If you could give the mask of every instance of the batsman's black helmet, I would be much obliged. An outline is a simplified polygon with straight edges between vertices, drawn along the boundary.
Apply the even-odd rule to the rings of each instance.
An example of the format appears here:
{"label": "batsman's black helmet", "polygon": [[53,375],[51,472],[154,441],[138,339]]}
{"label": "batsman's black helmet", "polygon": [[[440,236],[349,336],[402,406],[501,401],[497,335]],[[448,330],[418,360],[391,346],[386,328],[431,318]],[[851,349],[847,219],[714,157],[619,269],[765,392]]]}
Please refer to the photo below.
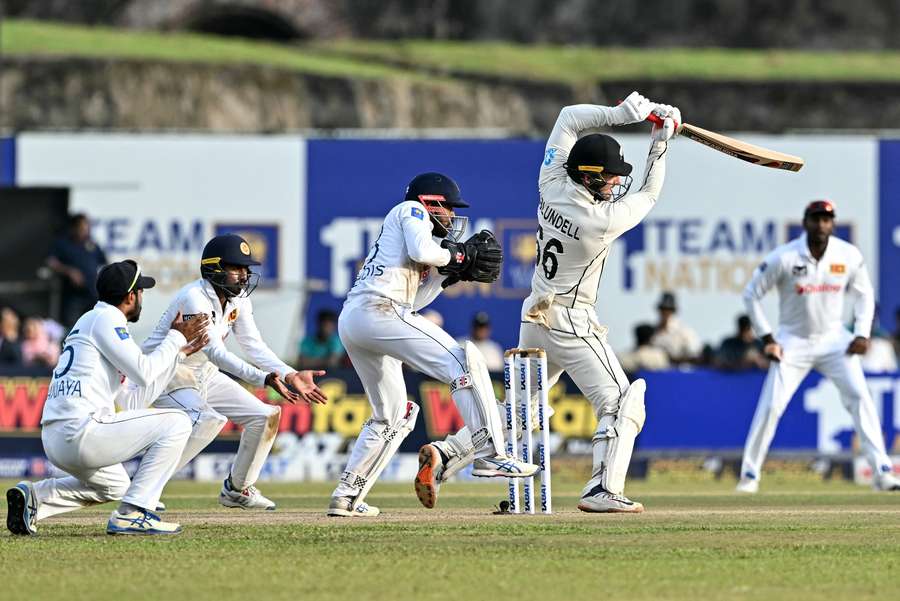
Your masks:
{"label": "batsman's black helmet", "polygon": [[592,175],[608,174],[624,176],[630,175],[633,166],[625,161],[620,145],[613,137],[603,134],[589,134],[576,141],[570,152],[565,166],[568,173],[575,179],[579,173],[588,173]]}
{"label": "batsman's black helmet", "polygon": [[428,172],[416,176],[407,186],[405,200],[414,200],[422,202],[433,201],[440,202],[444,207],[465,208],[471,206],[461,198],[459,187],[453,179],[445,175],[434,172]]}
{"label": "batsman's black helmet", "polygon": [[253,281],[241,286],[230,285],[226,282],[227,276],[224,265],[232,265],[249,267],[262,264],[252,256],[250,247],[244,238],[235,234],[224,234],[212,238],[204,247],[201,260],[201,276],[217,288],[224,291],[228,296],[247,296],[255,289],[259,274],[250,274],[255,277]]}

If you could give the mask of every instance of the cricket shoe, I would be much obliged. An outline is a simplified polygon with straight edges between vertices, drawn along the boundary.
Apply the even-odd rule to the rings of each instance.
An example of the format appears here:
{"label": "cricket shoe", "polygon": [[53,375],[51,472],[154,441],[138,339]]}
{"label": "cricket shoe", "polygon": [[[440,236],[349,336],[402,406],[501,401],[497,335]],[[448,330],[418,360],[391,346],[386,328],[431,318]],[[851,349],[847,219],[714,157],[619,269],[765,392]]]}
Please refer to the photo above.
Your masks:
{"label": "cricket shoe", "polygon": [[225,479],[218,498],[220,504],[226,507],[232,508],[251,509],[260,509],[269,511],[273,511],[277,508],[275,503],[261,494],[255,486],[248,486],[240,490],[235,489],[231,486],[230,477]]}
{"label": "cricket shoe", "polygon": [[8,503],[7,526],[12,534],[29,536],[37,534],[36,521],[37,503],[31,482],[22,481],[12,488],[8,489],[6,494]]}
{"label": "cricket shoe", "polygon": [[122,515],[117,509],[113,511],[108,522],[106,532],[111,535],[172,535],[180,533],[182,529],[180,525],[175,523],[162,521],[159,516],[147,510],[140,509]]}
{"label": "cricket shoe", "polygon": [[539,469],[538,465],[521,461],[507,455],[502,454],[491,457],[478,458],[474,460],[472,472],[472,476],[483,477],[497,477],[520,478],[533,476]]}
{"label": "cricket shoe", "polygon": [[161,501],[159,501],[156,506],[155,508],[155,512],[157,513],[161,513],[165,512],[167,508],[165,504]]}
{"label": "cricket shoe", "polygon": [[875,477],[873,481],[873,488],[878,491],[900,491],[900,480],[892,474],[888,472],[885,472],[880,475]]}
{"label": "cricket shoe", "polygon": [[370,506],[363,502],[353,508],[353,498],[345,496],[332,496],[326,515],[333,517],[377,517],[380,513],[380,509],[374,506]]}
{"label": "cricket shoe", "polygon": [[740,479],[740,480],[735,489],[735,492],[739,493],[750,494],[754,494],[758,492],[759,486],[759,480],[751,478],[744,477]]}
{"label": "cricket shoe", "polygon": [[595,513],[640,513],[644,511],[644,506],[638,502],[632,501],[623,495],[612,493],[603,489],[602,485],[597,485],[587,494],[582,497],[578,505],[578,509],[584,512]]}
{"label": "cricket shoe", "polygon": [[418,457],[419,463],[419,469],[415,478],[414,484],[416,495],[423,506],[430,509],[436,505],[440,485],[439,476],[443,469],[443,461],[438,447],[433,444],[426,444],[420,448]]}

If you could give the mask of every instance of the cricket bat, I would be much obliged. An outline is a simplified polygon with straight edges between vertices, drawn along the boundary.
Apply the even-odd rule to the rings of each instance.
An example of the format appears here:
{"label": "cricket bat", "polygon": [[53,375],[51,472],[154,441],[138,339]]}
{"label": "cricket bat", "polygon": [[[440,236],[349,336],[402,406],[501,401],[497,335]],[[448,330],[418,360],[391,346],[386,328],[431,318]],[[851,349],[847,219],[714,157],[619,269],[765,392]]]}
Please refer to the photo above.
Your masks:
{"label": "cricket bat", "polygon": [[[800,157],[790,155],[747,143],[688,123],[679,124],[677,134],[733,157],[755,164],[767,167],[797,172],[804,166],[804,160]],[[652,112],[646,120],[661,125],[664,120]]]}

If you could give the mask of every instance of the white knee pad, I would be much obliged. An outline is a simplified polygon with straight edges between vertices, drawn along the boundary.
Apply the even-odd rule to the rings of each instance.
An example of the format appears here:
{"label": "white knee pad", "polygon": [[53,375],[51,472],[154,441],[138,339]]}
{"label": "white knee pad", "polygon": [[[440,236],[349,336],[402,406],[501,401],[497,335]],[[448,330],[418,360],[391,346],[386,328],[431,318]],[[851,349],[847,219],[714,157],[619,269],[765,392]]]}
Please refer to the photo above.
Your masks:
{"label": "white knee pad", "polygon": [[644,399],[647,385],[643,379],[638,379],[630,385],[622,397],[616,416],[610,415],[602,416],[593,439],[594,465],[594,473],[586,491],[598,483],[603,485],[604,489],[614,494],[623,494],[625,481],[636,437],[642,429],[646,418]]}
{"label": "white knee pad", "polygon": [[500,415],[497,400],[494,394],[493,387],[483,356],[474,344],[467,340],[463,348],[466,356],[467,372],[450,382],[450,392],[470,431],[476,433],[483,429],[487,431],[487,437],[483,440],[479,439],[480,445],[474,448],[475,453],[489,442],[493,447],[494,453],[499,455],[505,453],[504,425]]}
{"label": "white knee pad", "polygon": [[414,428],[419,411],[419,406],[407,401],[407,410],[399,422],[393,424],[383,421],[368,420],[364,425],[347,466],[340,478],[342,485],[360,489],[353,502],[354,509],[362,502],[394,455],[402,442]]}

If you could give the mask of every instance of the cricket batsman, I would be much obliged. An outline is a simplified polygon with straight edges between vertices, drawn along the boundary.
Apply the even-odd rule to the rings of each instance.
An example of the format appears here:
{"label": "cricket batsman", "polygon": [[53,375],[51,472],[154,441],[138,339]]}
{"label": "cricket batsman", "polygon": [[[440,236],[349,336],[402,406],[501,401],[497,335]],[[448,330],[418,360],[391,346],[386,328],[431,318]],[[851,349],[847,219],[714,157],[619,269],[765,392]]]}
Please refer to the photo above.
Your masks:
{"label": "cricket batsman", "polygon": [[[519,348],[544,348],[548,358],[547,387],[552,387],[566,370],[595,410],[599,423],[593,438],[593,475],[583,490],[578,508],[586,512],[642,512],[644,506],[623,496],[625,478],[636,437],[645,420],[643,379],[630,383],[606,339],[607,328],[599,324],[596,311],[599,281],[613,241],[637,224],[653,209],[662,189],[668,140],[672,137],[681,118],[678,108],[656,104],[634,91],[617,107],[578,105],[563,108],[549,137],[539,175],[540,204],[538,208],[537,261],[530,295],[523,303]],[[605,134],[583,134],[594,128],[642,122],[653,112],[664,118],[663,126],[653,126],[643,185],[637,193],[626,195],[632,182],[632,165],[626,162],[617,140]],[[438,484],[457,468],[453,445],[440,441],[425,446],[439,449],[442,461],[434,461],[434,495]],[[419,495],[420,501],[428,506],[429,497]]]}

